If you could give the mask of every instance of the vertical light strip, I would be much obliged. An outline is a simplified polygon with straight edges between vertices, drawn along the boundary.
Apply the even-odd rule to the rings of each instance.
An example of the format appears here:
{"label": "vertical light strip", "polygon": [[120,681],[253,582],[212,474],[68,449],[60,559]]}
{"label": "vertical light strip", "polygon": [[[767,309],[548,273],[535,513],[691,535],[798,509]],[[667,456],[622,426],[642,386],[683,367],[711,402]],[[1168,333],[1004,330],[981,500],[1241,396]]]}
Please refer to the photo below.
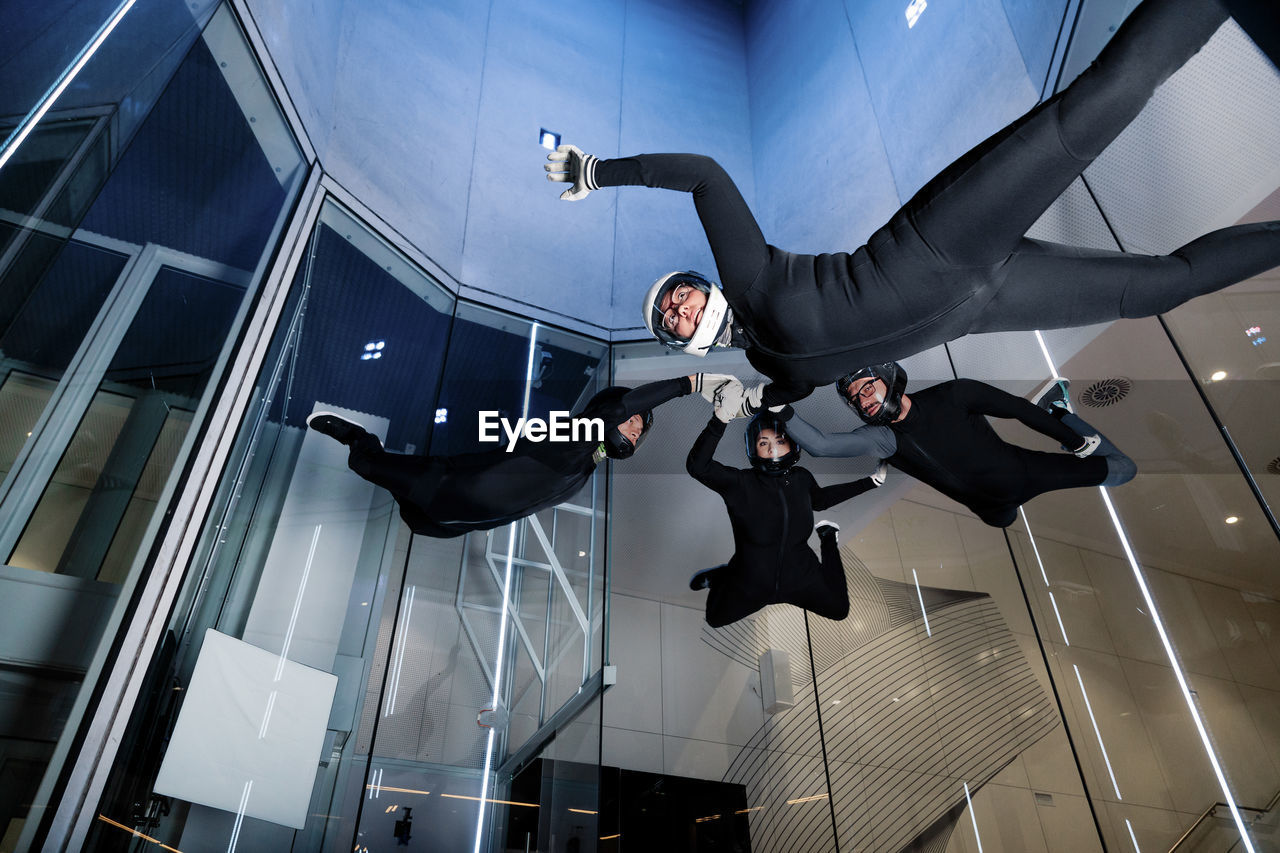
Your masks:
{"label": "vertical light strip", "polygon": [[[496,710],[499,705],[505,646],[505,639],[510,603],[510,591],[514,554],[514,547],[518,521],[509,526],[509,540],[504,577],[500,629],[494,673],[494,687],[491,707]],[[491,769],[495,729],[490,728],[485,753],[485,764],[482,776],[482,787],[477,818],[474,853],[480,853],[489,777]],[[534,323],[531,328],[526,374],[526,385],[522,417],[527,418],[532,385],[533,365],[538,324]]]}
{"label": "vertical light strip", "polygon": [[1070,644],[1065,631],[1065,627],[1056,602],[1056,599],[1052,591],[1049,591],[1049,597],[1063,637],[1064,644],[1070,647]]}
{"label": "vertical light strip", "polygon": [[259,741],[265,738],[271,716],[277,696],[278,691],[274,690],[270,694],[258,737]]}
{"label": "vertical light strip", "polygon": [[1123,800],[1118,789],[1118,785],[1097,723],[1080,673],[1077,665],[1073,664],[1074,669],[1087,710],[1091,721],[1116,794],[1118,800]]}
{"label": "vertical light strip", "polygon": [[969,790],[966,781],[964,787],[966,799],[974,830],[978,848],[978,853],[982,853],[982,847],[975,815]]}
{"label": "vertical light strip", "polygon": [[1215,752],[1162,621],[1146,583],[1145,578],[1127,539],[1105,487],[1099,487],[1100,493],[1120,537],[1122,545],[1171,665],[1174,674],[1221,789],[1226,803],[1231,811],[1246,850],[1250,853],[1256,853],[1244,823],[1228,785]]}
{"label": "vertical light strip", "polygon": [[1135,853],[1141,853],[1133,828],[1129,820],[1126,817],[1125,821],[1130,837],[1134,847]]}
{"label": "vertical light strip", "polygon": [[416,585],[409,585],[407,589],[405,615],[400,627],[399,641],[393,656],[392,669],[392,684],[384,711],[384,718],[394,713],[395,703],[398,696],[398,688],[401,676],[403,663],[416,589]]}
{"label": "vertical light strip", "polygon": [[1050,586],[1044,566],[1034,537],[1031,532],[1028,520],[1022,507],[1019,505],[1019,512],[1027,529],[1028,536],[1033,548],[1033,552],[1037,560],[1046,587]]}
{"label": "vertical light strip", "polygon": [[296,625],[314,557],[322,525],[317,524],[314,532],[312,541],[295,601],[283,644],[274,679],[277,683],[281,679],[284,666]]}
{"label": "vertical light strip", "polygon": [[247,807],[252,787],[253,780],[249,779],[245,784],[242,794],[241,800],[237,811],[227,850],[227,853],[234,853]]}
{"label": "vertical light strip", "polygon": [[1040,330],[1033,330],[1053,379],[1058,380],[1062,379],[1050,355],[1046,344]]}
{"label": "vertical light strip", "polygon": [[69,86],[134,4],[137,0],[125,0],[101,28],[96,35],[77,57],[40,101],[36,108],[28,114],[0,151],[0,170],[4,166],[38,124],[54,103]]}
{"label": "vertical light strip", "polygon": [[924,623],[926,628],[927,636],[931,638],[931,631],[927,617],[917,574],[915,569],[912,570],[918,597],[924,619]]}
{"label": "vertical light strip", "polygon": [[[1047,590],[1050,586],[1045,568],[1034,536],[1030,528],[1029,522],[1021,506],[1019,510],[1030,541]],[[1065,631],[1065,627],[1057,605],[1055,596],[1050,588],[1048,594],[1063,637],[1064,644],[1070,645]]]}
{"label": "vertical light strip", "polygon": [[[1134,554],[1105,487],[1100,486],[1099,491],[1146,603],[1174,674],[1221,789],[1224,799],[1230,810],[1245,848],[1250,853],[1256,852],[1230,789],[1204,725],[1160,616],[1146,584],[1144,576]],[[1054,378],[1060,378],[1039,330],[1034,332]]]}

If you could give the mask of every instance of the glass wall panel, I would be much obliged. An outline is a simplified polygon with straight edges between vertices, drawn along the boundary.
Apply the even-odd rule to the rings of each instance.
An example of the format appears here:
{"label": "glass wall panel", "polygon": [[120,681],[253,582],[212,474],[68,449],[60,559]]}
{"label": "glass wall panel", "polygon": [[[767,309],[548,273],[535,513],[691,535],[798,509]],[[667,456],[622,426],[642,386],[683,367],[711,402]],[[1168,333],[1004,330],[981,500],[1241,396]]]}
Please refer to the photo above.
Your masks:
{"label": "glass wall panel", "polygon": [[[1249,471],[1273,514],[1280,505],[1280,447],[1274,427],[1280,395],[1280,358],[1276,354],[1280,337],[1280,277],[1273,271],[1225,290],[1196,299],[1163,316],[1178,349]],[[1241,221],[1248,222],[1278,218],[1279,195],[1271,196]],[[1223,508],[1229,513],[1234,511],[1230,505]]]}
{"label": "glass wall panel", "polygon": [[[495,530],[446,539],[411,534],[389,493],[349,471],[345,447],[306,426],[308,415],[325,409],[359,421],[393,453],[447,455],[496,450],[479,442],[477,411],[544,417],[578,409],[600,388],[606,345],[472,305],[455,306],[454,297],[338,205],[326,204],[274,335],[211,517],[169,624],[167,648],[151,665],[143,713],[136,714],[100,810],[104,816],[90,842],[111,845],[138,831],[181,850],[231,842],[266,849],[342,850],[428,835],[445,850],[473,847],[479,826],[488,838],[505,823],[492,811],[503,764],[601,667],[603,487],[593,482],[564,504]],[[290,677],[316,680],[310,702],[318,713],[291,717],[289,731],[314,733],[303,753],[293,753],[276,716],[287,711]],[[211,670],[221,689],[252,705],[253,732],[203,717]],[[204,740],[223,744],[228,758],[215,770],[187,734],[198,724]],[[296,810],[281,812],[277,796],[253,797],[267,783],[287,793]],[[296,768],[287,785],[270,777],[271,766]],[[245,662],[217,681],[218,661]],[[252,659],[275,661],[258,678]]]}
{"label": "glass wall panel", "polygon": [[[1276,600],[1270,567],[1280,563],[1280,546],[1157,320],[1124,321],[1089,333],[1045,333],[1045,343],[1061,374],[1071,378],[1072,403],[1079,415],[1134,459],[1140,472],[1133,481],[1105,492],[1116,510],[1116,525],[1098,487],[1049,492],[1027,503],[1009,535],[1102,832],[1108,846],[1131,844],[1131,830],[1141,848],[1169,849],[1212,803],[1225,800],[1213,763],[1219,763],[1232,794],[1246,805],[1265,807],[1280,786],[1280,773],[1269,745],[1276,742],[1275,720],[1256,703],[1274,703],[1277,669],[1249,607],[1265,612]],[[987,380],[1015,394],[1030,395],[1041,382],[1030,379],[1038,346],[1032,336],[991,337],[951,349],[959,372],[986,370]],[[1050,452],[1053,444],[1016,424],[1000,421],[996,429],[1008,440]],[[1188,699],[1209,733],[1213,760],[1200,739]],[[1175,653],[1175,670],[1153,617],[1158,616]],[[1003,378],[990,376],[991,365],[1009,365]],[[1125,547],[1133,549],[1137,567],[1131,566]],[[1181,677],[1189,684],[1189,696],[1178,686]]]}
{"label": "glass wall panel", "polygon": [[[5,786],[4,849],[27,849],[47,827],[61,769],[152,545],[159,532],[235,338],[306,168],[230,12],[223,11],[194,45],[174,38],[193,29],[192,8],[184,7],[152,25],[147,66],[113,68],[114,79],[129,81],[127,105],[101,77],[81,76],[78,91],[105,107],[42,125],[0,173],[4,245],[0,249],[0,431],[0,502],[0,549],[7,610],[0,638],[2,666],[11,673],[5,707],[45,709],[41,726],[22,728],[22,714],[6,714],[4,759],[16,768]],[[120,108],[137,130],[126,149],[118,132]],[[138,100],[139,79],[168,84]]]}

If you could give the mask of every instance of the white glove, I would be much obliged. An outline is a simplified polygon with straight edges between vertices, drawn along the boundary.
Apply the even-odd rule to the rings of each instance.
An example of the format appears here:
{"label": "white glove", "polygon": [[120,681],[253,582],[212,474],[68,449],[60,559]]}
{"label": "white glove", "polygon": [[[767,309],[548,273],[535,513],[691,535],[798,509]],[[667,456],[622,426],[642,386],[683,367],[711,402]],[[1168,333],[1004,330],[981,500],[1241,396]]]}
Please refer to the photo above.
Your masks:
{"label": "white glove", "polygon": [[733,378],[720,384],[713,389],[712,401],[716,418],[727,424],[735,417],[737,412],[741,410],[746,391],[739,380]]}
{"label": "white glove", "polygon": [[765,385],[763,383],[751,388],[745,388],[735,379],[721,386],[717,391],[717,398],[715,402],[715,416],[726,423],[735,418],[752,416],[759,410]]}
{"label": "white glove", "polygon": [[881,460],[877,468],[870,478],[876,487],[882,486],[885,482],[887,478],[888,465],[886,461]]}
{"label": "white glove", "polygon": [[549,182],[570,182],[574,185],[560,195],[561,200],[576,201],[585,198],[589,192],[600,188],[595,180],[595,169],[599,159],[594,156],[586,154],[574,145],[562,144],[553,152],[547,155],[549,163],[544,166]]}
{"label": "white glove", "polygon": [[1101,437],[1096,434],[1084,437],[1084,443],[1078,448],[1072,451],[1075,456],[1079,458],[1085,458],[1091,455],[1101,444]]}
{"label": "white glove", "polygon": [[709,402],[715,403],[716,393],[720,386],[730,381],[737,382],[737,378],[731,375],[708,373],[697,373],[693,385],[693,391],[702,395]]}

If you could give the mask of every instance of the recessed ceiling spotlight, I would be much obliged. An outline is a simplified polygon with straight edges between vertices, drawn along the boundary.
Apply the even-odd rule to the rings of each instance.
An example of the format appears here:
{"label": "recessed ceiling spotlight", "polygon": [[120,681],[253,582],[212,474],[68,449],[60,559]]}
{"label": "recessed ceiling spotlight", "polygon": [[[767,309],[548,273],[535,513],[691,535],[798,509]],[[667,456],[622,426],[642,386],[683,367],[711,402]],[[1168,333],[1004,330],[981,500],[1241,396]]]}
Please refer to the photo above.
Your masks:
{"label": "recessed ceiling spotlight", "polygon": [[1226,518],[1225,521],[1226,524],[1235,524],[1239,521],[1238,517],[1233,515]]}
{"label": "recessed ceiling spotlight", "polygon": [[435,415],[434,423],[439,424],[447,422],[447,408],[437,408]]}
{"label": "recessed ceiling spotlight", "polygon": [[1216,382],[1217,382],[1227,378],[1227,372],[1223,370],[1219,370],[1210,375],[1210,380]]}
{"label": "recessed ceiling spotlight", "polygon": [[550,150],[556,150],[560,143],[560,134],[544,129],[540,129],[539,142],[541,146]]}

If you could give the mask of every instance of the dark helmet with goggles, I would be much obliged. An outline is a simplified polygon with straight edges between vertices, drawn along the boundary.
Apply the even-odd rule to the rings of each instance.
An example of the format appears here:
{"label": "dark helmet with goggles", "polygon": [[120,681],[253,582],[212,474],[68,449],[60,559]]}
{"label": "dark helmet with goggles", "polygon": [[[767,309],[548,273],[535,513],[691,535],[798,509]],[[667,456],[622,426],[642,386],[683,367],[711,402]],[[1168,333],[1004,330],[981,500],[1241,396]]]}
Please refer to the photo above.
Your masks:
{"label": "dark helmet with goggles", "polygon": [[[604,447],[606,455],[610,458],[620,460],[629,458],[646,438],[653,423],[653,413],[651,409],[639,413],[642,418],[642,431],[634,444],[627,436],[623,435],[620,428],[622,424],[605,430]],[[623,398],[631,389],[624,386],[609,386],[596,394],[587,405],[590,410],[600,407],[620,405]]]}
{"label": "dark helmet with goggles", "polygon": [[[797,463],[801,455],[799,445],[787,435],[785,420],[777,413],[765,411],[754,416],[748,424],[745,434],[746,452],[751,465],[756,469],[766,474],[777,475],[784,473]],[[774,455],[760,456],[757,445],[760,435],[765,430],[774,431],[775,439],[772,445]],[[777,439],[785,439],[791,447],[786,453],[778,454]]]}
{"label": "dark helmet with goggles", "polygon": [[[886,425],[896,420],[902,412],[902,399],[907,381],[907,373],[896,361],[867,366],[843,376],[835,383],[838,394],[863,421],[871,425]],[[874,415],[869,415],[865,409],[873,403],[880,403]],[[862,379],[872,380],[863,384],[854,392],[852,385]],[[875,380],[882,382],[885,390],[882,394],[876,385]]]}

